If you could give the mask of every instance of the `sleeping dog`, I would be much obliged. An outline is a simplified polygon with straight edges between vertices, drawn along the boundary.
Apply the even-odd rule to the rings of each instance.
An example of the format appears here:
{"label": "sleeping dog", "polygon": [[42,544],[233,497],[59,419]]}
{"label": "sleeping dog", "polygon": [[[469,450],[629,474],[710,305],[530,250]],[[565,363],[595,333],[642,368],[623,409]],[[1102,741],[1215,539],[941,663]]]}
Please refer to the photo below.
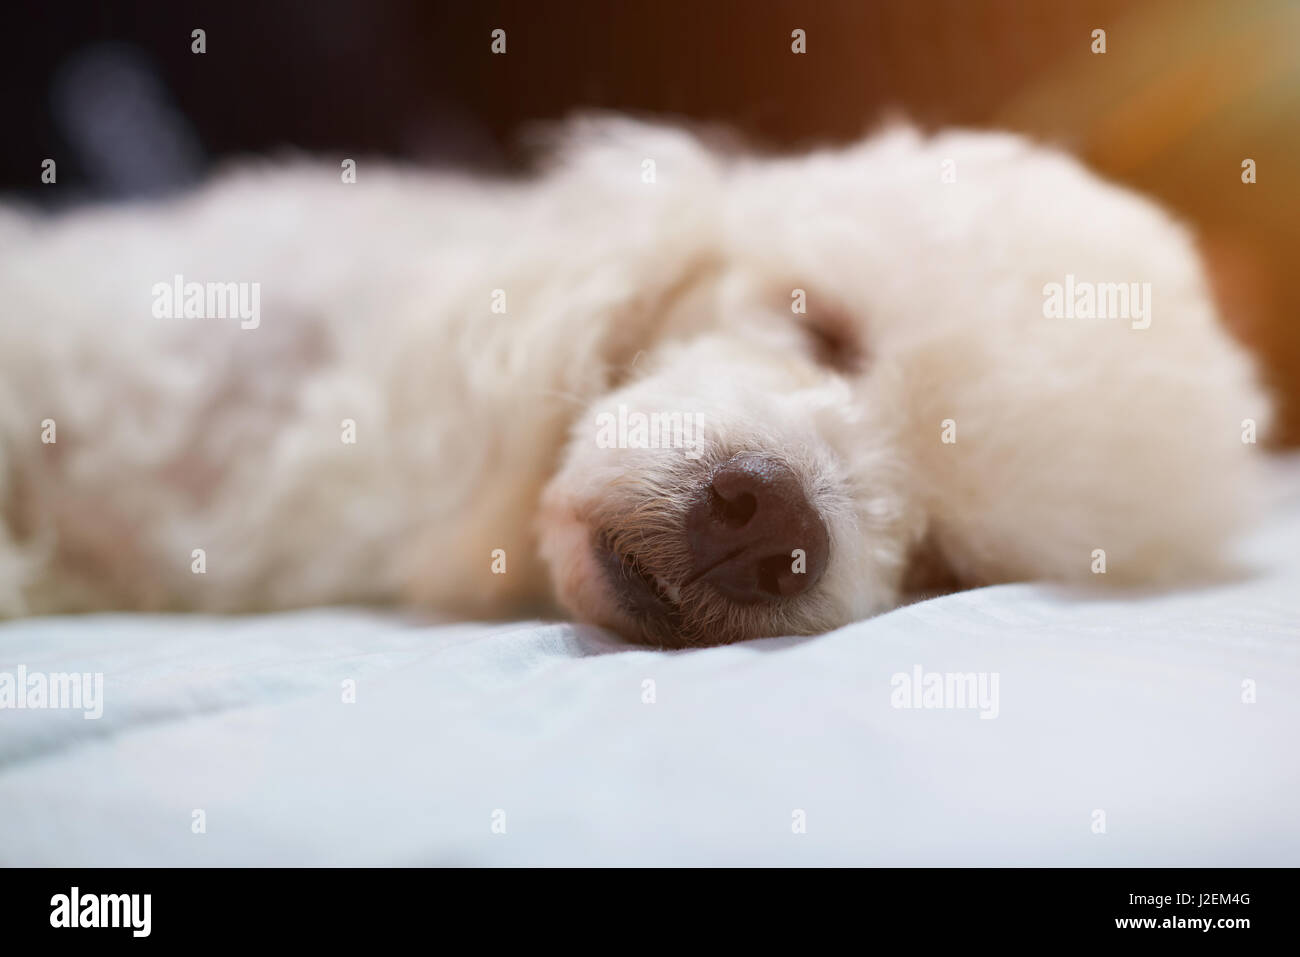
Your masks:
{"label": "sleeping dog", "polygon": [[774,158],[721,147],[689,130],[590,116],[567,124],[532,177],[497,182],[366,163],[242,166],[185,197],[46,217],[0,211],[0,614],[113,609],[263,610],[329,603],[409,603],[450,613],[494,617],[555,609],[653,644],[687,646],[826,630],[894,607],[912,592],[1021,580],[1175,585],[1224,573],[1229,539],[1249,521],[1266,404],[1246,355],[1220,328],[1189,234],[1149,201],[1095,178],[1071,158],[1010,135],[891,128],[848,147]]}

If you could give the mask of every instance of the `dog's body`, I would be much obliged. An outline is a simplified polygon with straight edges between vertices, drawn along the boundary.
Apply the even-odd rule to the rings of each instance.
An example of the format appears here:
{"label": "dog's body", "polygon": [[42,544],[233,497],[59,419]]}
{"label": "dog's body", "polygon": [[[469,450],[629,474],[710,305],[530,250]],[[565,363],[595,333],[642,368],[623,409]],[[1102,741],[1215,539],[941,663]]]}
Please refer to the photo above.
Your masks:
{"label": "dog's body", "polygon": [[[551,171],[533,182],[502,184],[360,166],[355,185],[326,165],[244,170],[173,204],[87,211],[48,222],[0,215],[0,615],[117,608],[237,611],[324,603],[408,601],[443,610],[493,617],[546,607],[553,593],[575,615],[647,640],[691,644],[830,628],[897,604],[905,579],[930,566],[966,585],[1018,579],[1175,583],[1213,572],[1250,511],[1255,447],[1242,441],[1243,419],[1265,424],[1268,410],[1244,355],[1219,328],[1188,238],[1155,207],[1093,178],[1073,161],[1007,136],[956,133],[925,140],[904,129],[808,158],[769,160],[723,155],[676,130],[610,121],[578,125]],[[761,544],[818,566],[793,589],[768,577],[765,594],[718,576],[747,557],[754,537],[728,549],[704,506],[737,460],[762,509],[800,512]],[[260,284],[260,320],[156,317],[157,297],[179,274],[183,282]],[[1047,318],[1044,287],[1079,282],[1150,284],[1145,317]],[[693,416],[700,426],[689,449],[598,441],[598,422],[622,411]]]}

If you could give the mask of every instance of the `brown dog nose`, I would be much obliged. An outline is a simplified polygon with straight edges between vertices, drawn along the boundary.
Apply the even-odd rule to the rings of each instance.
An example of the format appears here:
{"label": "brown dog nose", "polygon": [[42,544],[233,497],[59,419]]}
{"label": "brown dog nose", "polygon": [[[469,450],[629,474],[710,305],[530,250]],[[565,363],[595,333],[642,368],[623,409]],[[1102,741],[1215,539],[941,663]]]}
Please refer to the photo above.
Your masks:
{"label": "brown dog nose", "polygon": [[687,541],[694,559],[695,577],[710,584],[733,601],[748,604],[794,597],[814,585],[825,569],[829,553],[829,537],[824,522],[808,500],[794,471],[773,457],[759,453],[739,453],[716,470],[689,511],[686,520]]}

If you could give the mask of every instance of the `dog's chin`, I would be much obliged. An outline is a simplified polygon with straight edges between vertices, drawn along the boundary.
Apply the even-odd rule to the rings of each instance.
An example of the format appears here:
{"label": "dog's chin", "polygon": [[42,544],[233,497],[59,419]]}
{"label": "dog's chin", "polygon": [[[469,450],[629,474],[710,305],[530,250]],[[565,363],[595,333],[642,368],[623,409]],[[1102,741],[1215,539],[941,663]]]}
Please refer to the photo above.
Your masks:
{"label": "dog's chin", "polygon": [[577,620],[609,628],[630,641],[658,647],[680,649],[712,646],[786,633],[775,616],[764,610],[748,610],[736,615],[722,596],[707,594],[708,585],[677,586],[646,570],[640,559],[622,555],[601,545],[598,537],[583,544],[580,537],[574,543],[574,552],[564,563],[566,574],[556,582],[560,604]]}
{"label": "dog's chin", "polygon": [[[665,620],[656,627],[659,616],[651,614],[650,604],[640,610],[630,606],[615,590],[611,581],[610,558],[595,547],[590,529],[571,512],[564,514],[561,507],[552,505],[545,509],[542,516],[541,551],[551,569],[555,593],[559,603],[575,620],[611,629],[630,641],[667,647],[681,647],[684,632],[679,615],[671,624]],[[652,601],[647,587],[646,603]]]}

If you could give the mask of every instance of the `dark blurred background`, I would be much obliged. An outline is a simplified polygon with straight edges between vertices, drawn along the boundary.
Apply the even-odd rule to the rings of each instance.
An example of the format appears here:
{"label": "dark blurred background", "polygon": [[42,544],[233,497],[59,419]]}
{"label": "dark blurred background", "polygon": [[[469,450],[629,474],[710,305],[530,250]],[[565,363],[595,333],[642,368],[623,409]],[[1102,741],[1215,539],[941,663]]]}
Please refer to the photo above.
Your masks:
{"label": "dark blurred background", "polygon": [[[339,156],[383,155],[504,172],[521,165],[520,128],[588,106],[725,122],[764,146],[786,148],[850,140],[893,111],[929,128],[952,124],[1015,129],[1070,148],[1102,173],[1153,194],[1197,227],[1227,322],[1257,352],[1283,405],[1278,441],[1300,444],[1300,27],[1300,3],[1284,0],[504,0],[418,0],[38,3],[18,0],[0,13],[0,188],[8,197],[46,205],[157,194],[198,182],[215,162],[243,154],[300,150]],[[791,30],[806,30],[807,54],[791,54]],[[507,54],[492,55],[490,33],[506,29]],[[41,163],[57,160],[57,185],[41,184]],[[1241,162],[1256,160],[1258,183],[1241,183]],[[1093,29],[1106,29],[1106,54],[1091,52]],[[191,53],[193,29],[206,31],[206,54]]]}

